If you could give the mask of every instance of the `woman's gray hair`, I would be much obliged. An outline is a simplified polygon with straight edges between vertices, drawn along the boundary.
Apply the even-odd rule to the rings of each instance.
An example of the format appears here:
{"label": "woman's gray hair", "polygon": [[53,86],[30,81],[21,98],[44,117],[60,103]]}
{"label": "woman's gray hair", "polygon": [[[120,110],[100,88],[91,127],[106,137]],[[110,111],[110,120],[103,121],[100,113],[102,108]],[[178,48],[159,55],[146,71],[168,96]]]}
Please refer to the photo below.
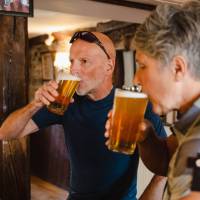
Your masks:
{"label": "woman's gray hair", "polygon": [[195,77],[200,79],[200,1],[196,0],[185,2],[182,6],[166,4],[159,5],[138,29],[136,32],[133,43],[136,50],[140,50],[152,57],[159,60],[163,65],[167,65],[171,62],[173,57],[177,55],[181,55],[185,57],[189,67],[191,74]]}

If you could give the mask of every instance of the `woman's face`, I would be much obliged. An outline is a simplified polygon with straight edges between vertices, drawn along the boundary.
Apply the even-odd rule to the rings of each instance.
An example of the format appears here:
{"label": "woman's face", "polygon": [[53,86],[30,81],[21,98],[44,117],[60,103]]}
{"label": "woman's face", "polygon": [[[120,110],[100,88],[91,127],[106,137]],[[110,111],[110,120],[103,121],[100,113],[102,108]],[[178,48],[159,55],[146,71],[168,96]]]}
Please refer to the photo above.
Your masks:
{"label": "woman's face", "polygon": [[141,84],[143,92],[147,93],[151,102],[152,103],[154,112],[160,115],[165,114],[171,110],[175,109],[176,105],[177,89],[177,83],[174,79],[173,73],[171,69],[171,66],[162,66],[161,62],[149,56],[141,51],[137,51],[136,56],[137,68],[138,66],[136,74],[134,78],[134,82]]}

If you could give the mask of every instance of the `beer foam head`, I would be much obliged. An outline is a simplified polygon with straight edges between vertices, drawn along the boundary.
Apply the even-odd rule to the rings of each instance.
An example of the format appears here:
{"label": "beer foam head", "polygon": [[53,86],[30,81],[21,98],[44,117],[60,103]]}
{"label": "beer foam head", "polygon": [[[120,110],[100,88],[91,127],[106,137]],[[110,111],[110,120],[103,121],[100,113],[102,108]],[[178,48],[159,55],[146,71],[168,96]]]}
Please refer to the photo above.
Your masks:
{"label": "beer foam head", "polygon": [[63,80],[67,80],[80,81],[80,78],[77,76],[73,75],[69,73],[58,73],[57,79],[58,81]]}
{"label": "beer foam head", "polygon": [[127,98],[147,98],[147,94],[143,93],[136,92],[119,89],[116,89],[115,92],[115,96]]}

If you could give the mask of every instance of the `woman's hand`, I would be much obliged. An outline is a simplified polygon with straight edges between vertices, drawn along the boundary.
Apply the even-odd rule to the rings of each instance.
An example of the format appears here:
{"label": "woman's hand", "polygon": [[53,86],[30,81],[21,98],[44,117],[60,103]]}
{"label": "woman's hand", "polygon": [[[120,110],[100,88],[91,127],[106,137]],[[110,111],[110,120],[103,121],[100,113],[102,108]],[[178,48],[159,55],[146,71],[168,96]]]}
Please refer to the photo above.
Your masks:
{"label": "woman's hand", "polygon": [[110,110],[107,116],[108,116],[108,118],[106,122],[105,128],[106,130],[105,134],[104,134],[107,139],[108,137],[108,140],[106,142],[107,147],[109,144],[109,131],[111,124],[112,110]]}
{"label": "woman's hand", "polygon": [[146,139],[148,134],[151,132],[155,132],[154,128],[150,121],[149,121],[145,119],[139,124],[138,129],[138,137],[137,141],[138,143],[142,142]]}

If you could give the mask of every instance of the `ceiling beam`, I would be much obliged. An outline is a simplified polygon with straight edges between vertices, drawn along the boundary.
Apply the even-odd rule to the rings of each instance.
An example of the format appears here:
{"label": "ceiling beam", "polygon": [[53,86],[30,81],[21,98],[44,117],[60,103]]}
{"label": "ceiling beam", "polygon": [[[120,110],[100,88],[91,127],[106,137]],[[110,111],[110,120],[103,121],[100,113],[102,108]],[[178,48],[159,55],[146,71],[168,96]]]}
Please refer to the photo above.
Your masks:
{"label": "ceiling beam", "polygon": [[[150,14],[150,10],[141,9],[133,7],[127,7],[113,4],[109,4],[105,2],[101,2],[85,0],[74,0],[76,1],[60,0],[53,1],[45,0],[36,0],[34,1],[35,9],[45,10],[64,13],[82,16],[96,17],[98,18],[114,20],[130,22],[135,23],[142,23],[146,17]],[[121,0],[119,0],[120,3]]]}
{"label": "ceiling beam", "polygon": [[92,1],[106,3],[115,5],[124,6],[126,7],[140,9],[147,10],[151,11],[155,9],[156,6],[151,4],[142,3],[130,1],[125,0],[121,1],[117,0],[89,0]]}

